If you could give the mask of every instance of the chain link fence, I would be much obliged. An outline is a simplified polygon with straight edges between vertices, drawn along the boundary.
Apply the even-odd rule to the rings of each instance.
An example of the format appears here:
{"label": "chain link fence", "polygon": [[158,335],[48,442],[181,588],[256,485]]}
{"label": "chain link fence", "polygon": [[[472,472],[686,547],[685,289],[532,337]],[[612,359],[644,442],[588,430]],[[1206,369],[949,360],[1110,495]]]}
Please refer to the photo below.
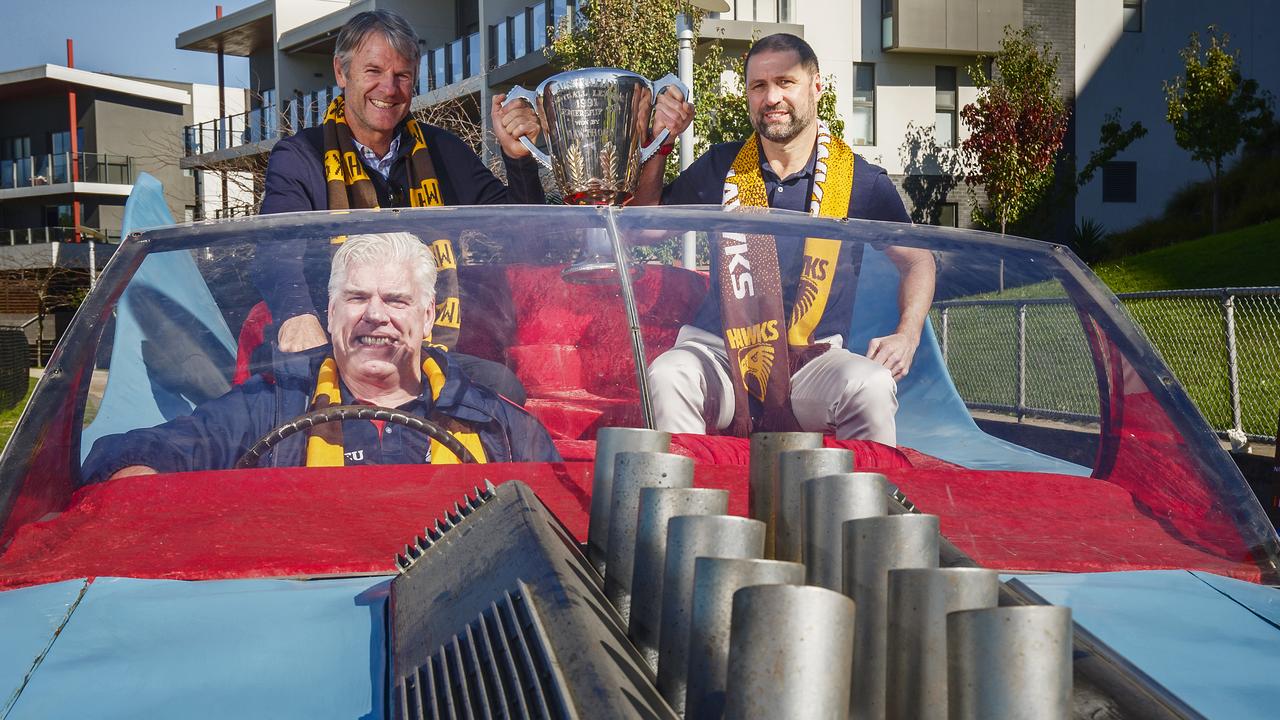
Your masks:
{"label": "chain link fence", "polygon": [[[1277,410],[1280,406],[1280,287],[1188,290],[1122,294],[1118,296],[1211,425],[1222,436],[1269,442],[1275,439]],[[1065,298],[943,301],[935,304],[930,317],[957,390],[971,408],[1065,420],[1098,421],[1099,407],[1097,381],[1088,344],[1073,305]]]}
{"label": "chain link fence", "polygon": [[21,328],[4,326],[0,326],[0,410],[7,410],[16,406],[25,397],[28,386],[29,353],[26,335]]}

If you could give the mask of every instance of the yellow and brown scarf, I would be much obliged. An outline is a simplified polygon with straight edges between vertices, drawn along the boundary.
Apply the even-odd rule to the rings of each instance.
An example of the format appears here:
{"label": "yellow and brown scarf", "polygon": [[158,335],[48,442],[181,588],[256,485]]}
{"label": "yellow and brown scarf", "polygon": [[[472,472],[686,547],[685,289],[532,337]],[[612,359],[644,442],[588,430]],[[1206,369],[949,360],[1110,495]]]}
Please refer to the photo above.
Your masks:
{"label": "yellow and brown scarf", "polygon": [[[340,467],[345,465],[344,442],[341,422],[331,422],[314,426],[309,430],[306,448],[306,467]],[[335,360],[328,356],[321,364],[309,411],[342,404],[338,370]],[[481,463],[488,461],[478,434],[474,432],[465,432],[459,424],[445,420],[443,424],[458,441]],[[433,402],[437,401],[445,383],[445,374],[435,359],[427,355],[422,363],[423,378],[428,384]],[[433,438],[429,450],[431,464],[456,464],[460,462],[456,455]]]}
{"label": "yellow and brown scarf", "polygon": [[[797,430],[789,399],[791,375],[809,360],[828,349],[826,344],[813,344],[813,334],[822,319],[830,295],[841,245],[840,241],[810,237],[805,240],[802,269],[789,322],[784,323],[783,294],[775,239],[771,236],[722,233],[718,246],[722,324],[736,399],[734,417],[728,432],[742,437],[754,430]],[[825,123],[819,123],[810,215],[843,218],[848,212],[854,176],[854,152],[840,139],[831,135]],[[723,207],[728,211],[743,207],[768,207],[768,198],[760,163],[758,138],[754,133],[741,148],[724,179]]]}
{"label": "yellow and brown scarf", "polygon": [[[339,95],[330,103],[322,126],[325,151],[324,162],[329,209],[379,208],[376,190],[362,163],[345,117],[345,96]],[[456,348],[460,329],[460,309],[456,255],[452,242],[445,237],[430,243],[437,265],[437,305],[435,322],[427,342],[446,350]],[[408,194],[411,207],[440,206],[443,202],[439,184],[422,130],[411,115],[406,122],[406,129],[414,141],[408,164]],[[333,239],[335,244],[345,241],[345,235]]]}

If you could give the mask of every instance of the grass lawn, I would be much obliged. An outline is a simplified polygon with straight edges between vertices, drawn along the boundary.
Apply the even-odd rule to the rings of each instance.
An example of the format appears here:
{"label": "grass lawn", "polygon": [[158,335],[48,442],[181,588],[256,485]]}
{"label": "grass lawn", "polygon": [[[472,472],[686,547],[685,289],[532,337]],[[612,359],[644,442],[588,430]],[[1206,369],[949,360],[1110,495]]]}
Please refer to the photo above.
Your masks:
{"label": "grass lawn", "polygon": [[[1280,286],[1280,220],[1270,222],[1182,243],[1099,265],[1095,270],[1115,293],[1194,288]],[[1232,426],[1224,313],[1218,298],[1182,298],[1161,300],[1125,300],[1125,306],[1142,327],[1210,423],[1218,429]],[[1280,400],[1280,297],[1237,297],[1235,301],[1236,339],[1243,425],[1247,433],[1274,435]]]}
{"label": "grass lawn", "polygon": [[1192,288],[1272,286],[1280,284],[1280,220],[1266,223],[1182,243],[1098,265],[1094,270],[1115,293]]}
{"label": "grass lawn", "polygon": [[[1176,245],[1098,266],[1095,270],[1115,293],[1172,289],[1280,285],[1280,220]],[[1219,429],[1233,428],[1225,322],[1219,297],[1187,298],[1125,299],[1123,303],[1212,426]],[[1027,312],[1026,406],[1090,414],[1098,412],[1095,378],[1079,323],[1065,305],[1028,305]],[[1017,386],[1016,306],[957,307],[949,310],[949,367],[961,396],[971,402],[1015,405]],[[1238,296],[1235,301],[1236,338],[1243,427],[1249,434],[1273,436],[1280,402],[1280,297]],[[1056,281],[1048,281],[973,298],[1010,300],[1061,297],[1065,294]],[[935,330],[940,330],[940,315],[936,308],[931,314]]]}
{"label": "grass lawn", "polygon": [[13,407],[0,413],[0,449],[6,444],[15,427],[36,383],[35,378],[29,379],[27,392],[24,398]]}

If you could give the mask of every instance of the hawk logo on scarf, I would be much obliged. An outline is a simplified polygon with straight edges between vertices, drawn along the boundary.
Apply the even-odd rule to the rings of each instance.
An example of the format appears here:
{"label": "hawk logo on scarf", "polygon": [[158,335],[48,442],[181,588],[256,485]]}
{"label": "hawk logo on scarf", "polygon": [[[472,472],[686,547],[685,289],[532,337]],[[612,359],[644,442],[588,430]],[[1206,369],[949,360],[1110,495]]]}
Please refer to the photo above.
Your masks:
{"label": "hawk logo on scarf", "polygon": [[[816,305],[820,301],[824,308],[831,284],[825,281],[829,278],[828,267],[833,261],[805,255],[803,259],[803,271],[797,282],[796,293],[788,327],[796,327]],[[837,245],[835,252],[840,252]]]}
{"label": "hawk logo on scarf", "polygon": [[[817,237],[805,238],[802,267],[789,320],[784,314],[776,239],[770,236],[723,233],[720,244],[723,255],[718,273],[722,325],[735,389],[734,417],[728,432],[743,437],[754,428],[764,430],[787,430],[798,429],[789,402],[791,373],[830,347],[826,344],[813,342],[828,303],[842,245],[840,241]],[[852,192],[855,156],[851,149],[819,122],[810,210],[816,216],[839,218],[847,216]],[[760,144],[754,133],[741,147],[725,177],[721,203],[726,210],[770,205],[761,167]],[[777,332],[786,321],[786,340],[781,342]],[[767,338],[763,328],[772,328]],[[758,402],[747,402],[753,396]]]}
{"label": "hawk logo on scarf", "polygon": [[330,150],[325,153],[324,160],[326,175],[326,181],[332,181],[345,182],[342,162],[340,154],[337,150]]}
{"label": "hawk logo on scarf", "polygon": [[747,392],[762,402],[765,398],[769,375],[773,367],[775,352],[772,345],[765,343],[751,346],[738,355],[738,363],[744,387]]}

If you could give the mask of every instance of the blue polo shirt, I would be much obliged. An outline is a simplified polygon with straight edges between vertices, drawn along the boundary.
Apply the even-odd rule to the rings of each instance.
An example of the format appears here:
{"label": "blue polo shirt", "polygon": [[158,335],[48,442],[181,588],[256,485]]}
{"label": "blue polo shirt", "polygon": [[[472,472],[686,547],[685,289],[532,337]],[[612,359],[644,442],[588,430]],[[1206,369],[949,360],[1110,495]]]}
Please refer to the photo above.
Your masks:
{"label": "blue polo shirt", "polygon": [[[722,204],[724,179],[744,142],[715,144],[663,190],[662,204],[671,205]],[[911,222],[900,196],[885,170],[855,154],[854,182],[846,217],[901,222]],[[837,268],[826,310],[814,334],[814,340],[837,335],[845,339],[850,327],[863,245],[846,242],[837,259]],[[803,169],[785,178],[777,177],[760,151],[762,175],[770,208],[807,212],[812,191],[816,158],[816,149]],[[775,240],[783,286],[784,315],[789,318],[803,261],[804,237],[776,236]],[[711,287],[691,324],[715,334],[722,333],[719,285],[719,253],[711,253]]]}

